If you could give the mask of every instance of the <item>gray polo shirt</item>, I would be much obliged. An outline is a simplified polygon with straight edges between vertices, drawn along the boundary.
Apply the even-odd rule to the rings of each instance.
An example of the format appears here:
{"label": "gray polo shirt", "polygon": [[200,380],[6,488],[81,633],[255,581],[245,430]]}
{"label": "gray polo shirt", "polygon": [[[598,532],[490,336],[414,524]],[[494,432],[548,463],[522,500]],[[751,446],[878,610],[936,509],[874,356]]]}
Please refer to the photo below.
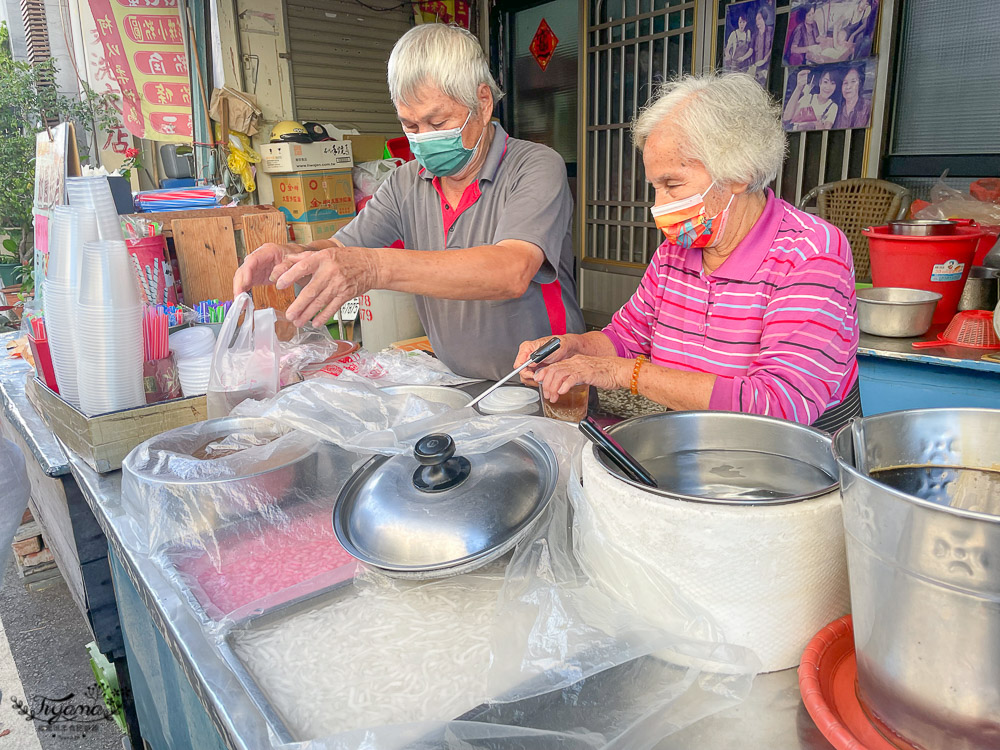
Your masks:
{"label": "gray polo shirt", "polygon": [[511,137],[495,122],[495,136],[478,179],[469,186],[457,207],[448,205],[435,179],[412,160],[393,172],[355,219],[333,236],[347,246],[386,248],[401,239],[404,248],[423,251],[466,248],[494,244],[506,239],[527,241],[541,248],[546,258],[524,295],[506,300],[455,300],[416,296],[416,308],[437,356],[455,372],[470,377],[497,379],[510,372],[521,341],[567,332],[582,333],[585,329],[581,310],[577,302],[571,234],[573,205],[564,162],[554,149]]}

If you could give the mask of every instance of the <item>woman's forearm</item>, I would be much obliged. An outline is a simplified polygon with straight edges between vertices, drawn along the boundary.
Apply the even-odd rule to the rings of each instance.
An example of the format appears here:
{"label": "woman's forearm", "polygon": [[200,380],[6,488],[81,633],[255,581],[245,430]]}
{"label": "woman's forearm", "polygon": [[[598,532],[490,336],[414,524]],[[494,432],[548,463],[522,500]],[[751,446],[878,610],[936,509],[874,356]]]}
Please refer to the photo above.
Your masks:
{"label": "woman's forearm", "polygon": [[663,367],[648,363],[641,366],[637,382],[639,394],[644,396],[655,402],[674,410],[705,410],[709,408],[712,392],[717,378],[715,374],[692,372]]}

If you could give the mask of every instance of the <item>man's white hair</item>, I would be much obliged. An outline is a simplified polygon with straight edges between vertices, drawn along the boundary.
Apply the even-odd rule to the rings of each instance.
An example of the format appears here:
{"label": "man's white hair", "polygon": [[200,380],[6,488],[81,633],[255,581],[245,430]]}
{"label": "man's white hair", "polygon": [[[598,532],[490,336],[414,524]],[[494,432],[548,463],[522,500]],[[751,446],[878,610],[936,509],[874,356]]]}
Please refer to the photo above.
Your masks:
{"label": "man's white hair", "polygon": [[488,61],[476,37],[465,29],[452,25],[429,23],[412,28],[395,43],[388,62],[388,84],[393,104],[406,103],[423,84],[433,86],[449,97],[474,110],[478,108],[477,93],[481,84],[487,84],[493,93],[494,105],[504,95],[490,73]]}
{"label": "man's white hair", "polygon": [[747,183],[751,192],[761,191],[779,174],[786,152],[786,141],[780,118],[780,109],[767,92],[749,74],[727,73],[680,77],[663,84],[649,104],[643,109],[632,125],[633,142],[641,151],[651,133],[661,124],[668,123],[680,132],[683,154],[703,164],[712,179],[720,183]]}

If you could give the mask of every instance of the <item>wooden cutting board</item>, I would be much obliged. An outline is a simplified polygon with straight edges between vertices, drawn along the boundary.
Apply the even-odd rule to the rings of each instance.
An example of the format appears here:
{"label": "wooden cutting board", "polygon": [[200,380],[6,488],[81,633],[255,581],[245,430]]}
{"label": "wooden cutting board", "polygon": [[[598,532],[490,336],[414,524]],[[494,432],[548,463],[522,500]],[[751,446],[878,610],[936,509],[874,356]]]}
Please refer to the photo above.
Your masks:
{"label": "wooden cutting board", "polygon": [[232,219],[228,217],[180,219],[173,222],[174,246],[180,268],[181,280],[185,302],[189,307],[201,301],[217,299],[224,301],[233,299],[232,290],[233,278],[239,265]]}
{"label": "wooden cutting board", "polygon": [[[249,254],[265,243],[284,244],[288,243],[285,217],[280,213],[267,213],[256,215],[246,215],[243,220],[243,241],[245,252]],[[273,285],[269,284],[252,288],[253,303],[257,309],[272,307],[283,313],[295,298],[294,288],[279,290]]]}

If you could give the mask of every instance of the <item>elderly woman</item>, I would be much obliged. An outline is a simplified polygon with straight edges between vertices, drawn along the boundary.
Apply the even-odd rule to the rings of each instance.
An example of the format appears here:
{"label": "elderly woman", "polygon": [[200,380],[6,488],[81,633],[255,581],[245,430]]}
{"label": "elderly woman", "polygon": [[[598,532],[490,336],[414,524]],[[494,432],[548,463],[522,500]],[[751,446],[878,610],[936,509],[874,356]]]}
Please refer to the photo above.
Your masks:
{"label": "elderly woman", "polygon": [[312,242],[308,246],[267,244],[250,254],[234,278],[234,294],[271,281],[283,289],[301,281],[306,284],[286,313],[291,322],[324,324],[345,301],[375,288],[415,294],[417,312],[438,357],[454,371],[470,377],[498,379],[507,372],[526,330],[538,337],[585,331],[583,317],[576,299],[571,231],[573,204],[563,159],[549,147],[511,137],[491,118],[496,102],[502,94],[491,75],[486,57],[476,38],[463,28],[427,23],[409,30],[397,41],[387,63],[389,93],[416,160],[394,171],[356,218],[330,238]]}
{"label": "elderly woman", "polygon": [[[545,397],[553,401],[579,382],[607,389],[630,389],[674,410],[716,409],[770,415],[832,431],[860,412],[856,355],[858,336],[852,255],[846,237],[835,227],[778,199],[767,186],[782,165],[786,144],[776,108],[764,90],[745,74],[705,77],[688,77],[666,84],[633,125],[635,143],[642,153],[646,176],[655,189],[654,221],[667,238],[653,256],[637,291],[603,330],[562,337],[562,347],[539,367],[528,367],[521,376],[526,383],[540,383]],[[520,365],[542,341],[523,342],[516,361]]]}

